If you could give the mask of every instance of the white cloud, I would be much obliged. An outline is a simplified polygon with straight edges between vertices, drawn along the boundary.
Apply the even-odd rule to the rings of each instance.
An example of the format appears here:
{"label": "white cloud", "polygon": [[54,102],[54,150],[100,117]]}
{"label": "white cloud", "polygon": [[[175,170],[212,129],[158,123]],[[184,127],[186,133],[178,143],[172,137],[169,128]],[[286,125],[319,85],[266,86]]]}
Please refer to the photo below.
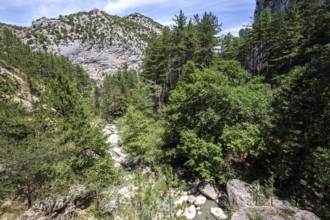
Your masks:
{"label": "white cloud", "polygon": [[170,18],[169,20],[169,17],[165,17],[167,18],[159,18],[154,20],[161,24],[165,26],[169,26],[174,24],[174,21]]}
{"label": "white cloud", "polygon": [[[31,1],[35,4],[30,5],[30,13],[33,20],[37,19],[41,17],[54,18],[58,17],[60,15],[66,15],[79,12],[82,11],[87,11],[91,10],[95,8],[100,8],[104,7],[105,3],[103,2],[96,1],[87,3],[82,1],[72,0],[49,0],[46,2],[43,0],[33,0]],[[17,0],[15,1],[19,1],[21,0]]]}
{"label": "white cloud", "polygon": [[181,8],[189,19],[195,14],[201,14],[205,11],[211,11],[218,17],[219,21],[223,23],[223,29],[222,33],[230,32],[237,36],[242,24],[250,22],[249,16],[253,16],[253,11],[255,4],[253,1],[239,0],[159,0],[95,0],[91,1],[85,0],[0,0],[0,22],[7,22],[13,24],[26,25],[30,25],[32,20],[42,17],[46,17],[50,18],[82,11],[89,11],[95,8],[107,11],[109,14],[124,15],[134,12],[139,12],[155,20],[164,25],[169,25],[173,24],[172,18],[179,13]]}
{"label": "white cloud", "polygon": [[230,33],[235,36],[237,37],[239,35],[239,31],[243,28],[244,28],[244,25],[243,24],[235,27],[230,27],[225,29],[221,31],[221,34],[226,34]]}
{"label": "white cloud", "polygon": [[104,10],[111,14],[120,14],[124,13],[124,11],[132,8],[136,8],[140,7],[153,5],[156,4],[161,4],[167,2],[163,0],[114,0],[116,1],[112,0],[108,2],[109,3],[105,6]]}

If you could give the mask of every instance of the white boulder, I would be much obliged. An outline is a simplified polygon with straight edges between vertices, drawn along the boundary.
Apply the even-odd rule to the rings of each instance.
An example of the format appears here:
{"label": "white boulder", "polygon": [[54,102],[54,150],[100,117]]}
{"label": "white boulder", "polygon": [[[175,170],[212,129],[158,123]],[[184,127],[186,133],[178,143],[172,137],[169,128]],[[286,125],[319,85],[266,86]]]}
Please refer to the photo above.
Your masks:
{"label": "white boulder", "polygon": [[178,200],[174,201],[174,205],[175,207],[182,204],[183,202],[187,202],[189,200],[189,196],[185,195],[183,196],[181,196]]}
{"label": "white boulder", "polygon": [[196,214],[196,209],[194,205],[189,206],[191,207],[186,208],[182,216],[186,218],[187,220],[191,220],[195,218],[197,213]]}
{"label": "white boulder", "polygon": [[211,211],[210,211],[212,215],[216,218],[220,220],[227,219],[228,217],[223,211],[221,208],[211,208]]}
{"label": "white boulder", "polygon": [[192,195],[187,196],[189,197],[188,201],[190,204],[194,204],[196,199],[196,197]]}
{"label": "white boulder", "polygon": [[194,204],[199,207],[200,206],[204,205],[206,201],[206,197],[201,195],[200,195],[196,197]]}
{"label": "white boulder", "polygon": [[241,207],[254,206],[256,205],[254,200],[250,192],[251,190],[251,185],[244,182],[240,180],[234,179],[227,181],[227,191],[228,199],[230,204],[238,207],[239,208]]}
{"label": "white boulder", "polygon": [[198,189],[200,192],[208,198],[212,200],[217,200],[219,195],[219,193],[216,187],[216,185],[214,181],[204,181],[199,184]]}

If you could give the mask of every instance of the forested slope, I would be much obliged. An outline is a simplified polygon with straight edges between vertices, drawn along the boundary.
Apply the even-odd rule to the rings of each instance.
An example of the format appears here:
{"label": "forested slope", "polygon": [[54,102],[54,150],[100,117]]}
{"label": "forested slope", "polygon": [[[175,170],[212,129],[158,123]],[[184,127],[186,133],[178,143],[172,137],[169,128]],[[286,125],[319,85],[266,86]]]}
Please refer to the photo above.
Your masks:
{"label": "forested slope", "polygon": [[[92,194],[111,179],[115,171],[112,160],[106,154],[107,147],[104,136],[100,133],[100,129],[92,124],[93,108],[94,104],[93,92],[95,84],[80,67],[72,64],[65,58],[41,52],[32,52],[30,48],[15,37],[9,29],[4,29],[0,36],[0,77],[1,81],[0,100],[1,105],[0,118],[0,156],[1,172],[0,177],[1,192],[0,197],[1,201],[7,198],[19,197],[27,200],[27,204],[30,208],[39,199],[57,195],[67,195],[69,188],[77,184],[84,184]],[[14,205],[13,209],[20,207],[20,203]]]}
{"label": "forested slope", "polygon": [[[116,218],[113,213],[125,216],[129,219],[152,219],[161,209],[160,219],[174,219],[174,212],[186,206],[175,207],[172,191],[184,189],[187,183],[206,181],[223,192],[226,185],[234,179],[240,179],[250,183],[255,204],[259,207],[276,197],[290,201],[291,205],[312,211],[322,219],[330,219],[330,145],[330,74],[330,1],[306,1],[289,6],[288,10],[271,13],[267,7],[241,37],[235,37],[229,34],[219,37],[221,33],[221,23],[215,15],[209,12],[188,19],[181,10],[174,20],[174,25],[162,29],[162,34],[152,36],[146,49],[141,74],[125,66],[114,75],[105,76],[101,86],[97,88],[81,67],[71,64],[66,58],[41,52],[33,52],[7,29],[3,30],[0,42],[1,90],[0,139],[1,143],[0,168],[1,200],[12,198],[26,198],[29,207],[42,198],[67,195],[71,187],[82,185],[88,189],[85,197],[75,205],[85,208],[92,207],[93,214],[100,218]],[[119,178],[118,171],[107,153],[106,137],[101,134],[98,116],[106,123],[117,122],[125,151],[130,155],[125,165],[135,175],[124,180],[136,186],[135,197],[116,206],[111,205],[113,194],[107,195],[106,201],[111,211],[104,211],[102,190],[111,188]],[[215,198],[228,215],[236,216],[240,210],[223,196]],[[298,209],[285,208],[284,213],[278,214],[282,219],[289,218]],[[167,207],[160,206],[160,201]]]}
{"label": "forested slope", "polygon": [[[174,19],[175,24],[169,28],[165,28],[161,36],[152,39],[146,52],[141,80],[149,89],[149,95],[140,95],[139,100],[152,99],[154,114],[148,117],[151,106],[148,111],[142,109],[136,110],[134,104],[129,101],[124,103],[120,113],[123,117],[124,133],[129,134],[124,140],[128,152],[133,152],[140,163],[146,163],[156,167],[168,164],[183,169],[185,178],[215,179],[219,184],[225,184],[228,179],[239,178],[276,186],[275,193],[305,208],[312,210],[325,219],[329,218],[329,155],[330,120],[329,107],[330,103],[329,84],[329,29],[329,2],[311,1],[295,4],[286,10],[271,14],[269,9],[265,10],[246,31],[244,36],[239,38],[228,35],[217,38],[220,28],[217,18],[211,13],[206,13],[188,20],[182,11]],[[215,45],[220,45],[220,52],[216,52]],[[156,143],[152,146],[144,143]]]}

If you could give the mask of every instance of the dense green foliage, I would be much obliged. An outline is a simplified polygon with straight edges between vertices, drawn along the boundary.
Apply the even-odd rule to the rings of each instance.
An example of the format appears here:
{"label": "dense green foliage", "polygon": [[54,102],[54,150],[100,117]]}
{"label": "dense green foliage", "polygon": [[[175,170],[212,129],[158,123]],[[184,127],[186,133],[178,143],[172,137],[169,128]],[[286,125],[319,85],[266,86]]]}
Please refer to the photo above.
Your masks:
{"label": "dense green foliage", "polygon": [[234,38],[229,35],[223,37],[221,42],[224,46],[221,55],[224,59],[237,59],[254,75],[264,75],[267,80],[279,88],[274,91],[273,110],[271,124],[264,139],[267,144],[267,153],[261,156],[261,166],[268,168],[262,172],[274,175],[278,188],[286,194],[296,198],[303,207],[314,209],[325,218],[329,218],[329,205],[330,201],[329,192],[330,187],[329,168],[329,119],[329,49],[330,37],[329,32],[330,2],[326,1],[322,4],[316,1],[303,2],[292,5],[288,10],[271,15],[268,9],[255,21],[251,29],[248,29],[242,38]]}
{"label": "dense green foliage", "polygon": [[178,146],[175,150],[176,157],[180,157],[182,162],[205,178],[216,178],[224,180],[224,159],[230,154],[235,157],[231,159],[240,161],[250,155],[257,156],[265,147],[262,138],[262,131],[269,122],[269,118],[271,98],[271,93],[268,85],[261,83],[260,79],[248,80],[248,73],[239,67],[239,63],[232,61],[222,61],[217,70],[211,70],[207,69],[200,71],[195,68],[192,63],[188,63],[186,70],[180,79],[178,87],[172,93],[166,111],[168,126],[168,140],[172,147]]}
{"label": "dense green foliage", "polygon": [[127,67],[122,70],[118,71],[115,75],[108,75],[104,78],[101,90],[100,99],[100,105],[102,117],[106,119],[110,120],[123,115],[126,111],[129,99],[131,99],[131,96],[134,95],[135,90],[138,86],[138,77],[136,71],[128,70]]}
{"label": "dense green foliage", "polygon": [[222,57],[226,59],[236,59],[240,61],[245,68],[255,75],[260,74],[266,76],[269,81],[278,84],[277,77],[288,73],[295,65],[304,65],[311,60],[311,57],[321,49],[323,45],[330,43],[329,26],[329,10],[330,4],[327,0],[324,4],[320,4],[319,1],[302,1],[292,5],[288,10],[271,15],[269,9],[266,9],[261,16],[257,18],[253,24],[252,28],[248,28],[242,38],[235,38],[228,35],[223,37],[221,41],[226,45],[223,49]]}
{"label": "dense green foliage", "polygon": [[[237,38],[229,34],[222,37],[220,41],[220,53],[215,53],[214,47],[218,44],[215,35],[218,29],[217,19],[206,13],[200,21],[198,16],[188,22],[182,11],[174,18],[175,24],[170,28],[165,28],[161,36],[153,38],[148,47],[142,75],[147,82],[160,87],[160,94],[154,101],[154,106],[163,113],[157,115],[165,131],[162,137],[163,144],[161,149],[163,153],[158,162],[185,168],[190,177],[195,176],[217,180],[220,184],[233,177],[256,179],[266,184],[272,179],[272,183],[280,193],[303,207],[314,211],[323,218],[329,218],[329,168],[329,78],[329,1],[322,4],[312,1],[304,4],[295,4],[286,11],[271,14],[269,8],[256,20],[251,28],[247,28],[244,37]],[[126,120],[133,115],[130,111],[124,122],[132,129],[129,134],[135,138],[144,134],[142,142],[134,142],[135,149],[139,149],[145,143],[150,143],[151,138],[146,135],[153,131],[154,121],[148,125],[148,120],[141,114],[134,115],[146,123],[140,123],[141,127]],[[154,159],[155,154],[151,153],[159,149],[159,141],[152,147],[143,147],[144,151],[133,151],[135,156],[147,162]],[[209,25],[204,29],[205,23]]]}
{"label": "dense green foliage", "polygon": [[[0,54],[2,72],[1,79],[1,94],[0,99],[1,107],[0,120],[1,124],[0,141],[0,161],[2,168],[0,178],[1,193],[0,200],[15,194],[26,196],[30,207],[38,197],[58,194],[66,194],[68,187],[78,183],[84,183],[90,192],[98,192],[106,183],[111,182],[115,171],[112,160],[106,154],[107,147],[104,136],[100,133],[99,128],[92,124],[92,112],[89,108],[92,104],[92,94],[93,84],[84,71],[79,67],[72,64],[65,58],[39,52],[35,53],[17,39],[10,31],[5,29],[0,42],[1,47]],[[32,98],[25,101],[31,105],[23,105],[14,100],[18,99],[21,103],[24,97],[38,96],[38,102],[34,102]],[[31,93],[30,96],[18,93]]]}
{"label": "dense green foliage", "polygon": [[163,122],[161,121],[157,121],[153,118],[146,115],[145,112],[135,108],[134,106],[130,106],[127,110],[126,115],[119,121],[120,123],[123,134],[122,138],[125,145],[125,149],[130,155],[134,156],[134,162],[140,162],[144,164],[153,165],[159,164],[159,160],[162,156],[161,146],[164,144],[162,138],[164,133]]}
{"label": "dense green foliage", "polygon": [[112,75],[105,76],[101,90],[101,113],[104,119],[111,121],[120,117],[119,122],[123,134],[122,137],[126,151],[133,156],[135,162],[142,161],[149,164],[154,164],[159,159],[161,154],[160,147],[163,143],[161,138],[163,133],[162,125],[162,121],[156,121],[154,112],[153,111],[153,99],[154,95],[153,88],[147,83],[142,82],[135,71],[125,68]]}
{"label": "dense green foliage", "polygon": [[330,92],[329,85],[330,81],[329,72],[330,64],[329,60],[330,54],[330,49],[328,44],[320,54],[304,67],[298,67],[292,70],[282,84],[281,88],[277,93],[273,103],[274,107],[274,125],[270,132],[271,143],[269,146],[269,153],[271,156],[268,160],[269,164],[276,163],[276,167],[268,165],[269,169],[273,172],[278,179],[280,185],[284,187],[299,199],[302,204],[307,207],[315,207],[318,212],[330,217],[329,208],[325,204],[329,205],[330,197],[329,191],[330,181],[329,173],[330,163],[330,153],[329,149],[330,133]]}
{"label": "dense green foliage", "polygon": [[201,18],[197,15],[195,15],[193,21],[191,18],[187,23],[187,19],[182,11],[180,11],[179,15],[173,19],[175,23],[171,28],[164,28],[162,35],[151,38],[149,45],[146,51],[146,57],[144,61],[143,71],[143,75],[145,79],[153,81],[157,85],[161,85],[161,93],[159,97],[160,104],[166,103],[169,97],[170,91],[175,88],[178,82],[179,78],[183,71],[183,65],[187,63],[187,61],[194,61],[199,68],[208,67],[212,66],[214,52],[213,51],[214,47],[219,44],[216,35],[220,30],[220,25],[216,16],[211,13],[207,13],[205,12]]}
{"label": "dense green foliage", "polygon": [[[272,197],[275,192],[326,219],[330,218],[330,89],[330,53],[329,0],[321,4],[311,0],[300,4],[295,4],[287,10],[273,14],[267,8],[242,37],[237,38],[229,34],[222,37],[220,41],[216,36],[220,30],[218,19],[211,13],[204,13],[200,19],[198,15],[188,21],[182,11],[175,17],[173,26],[164,28],[161,36],[153,36],[147,49],[141,75],[126,68],[111,76],[106,76],[100,89],[93,90],[93,86],[80,68],[69,64],[64,58],[38,52],[34,54],[8,32],[2,35],[0,57],[3,65],[10,65],[25,73],[20,76],[28,82],[32,92],[40,97],[31,112],[12,100],[19,82],[1,75],[0,102],[3,107],[0,112],[0,162],[10,167],[0,177],[2,186],[9,190],[0,193],[1,199],[15,190],[25,195],[31,201],[40,194],[57,193],[62,186],[81,182],[86,183],[96,195],[103,186],[111,181],[115,171],[111,160],[106,157],[105,139],[92,123],[90,106],[94,106],[106,121],[118,120],[124,146],[134,165],[148,165],[160,173],[167,173],[163,188],[172,186],[174,181],[173,168],[182,168],[185,178],[213,179],[224,185],[229,178],[239,178],[262,183],[271,186],[266,190]],[[152,211],[157,209],[153,189],[158,188],[147,184],[143,190],[142,180],[137,174],[138,196],[126,208],[142,219],[150,219]],[[27,62],[24,56],[31,57]],[[93,93],[97,99],[92,100]],[[220,45],[220,51],[215,50]]]}
{"label": "dense green foliage", "polygon": [[79,92],[87,99],[91,102],[92,96],[91,90],[92,91],[94,83],[89,78],[82,68],[76,65],[72,65],[70,61],[62,56],[55,56],[55,55],[42,52],[33,52],[28,46],[23,43],[13,34],[11,30],[5,28],[0,36],[0,59],[5,62],[8,66],[17,68],[22,74],[23,79],[28,82],[32,94],[38,95],[42,92],[44,84],[50,79],[55,77],[60,72],[65,73],[67,77],[71,79],[71,83],[78,88]]}

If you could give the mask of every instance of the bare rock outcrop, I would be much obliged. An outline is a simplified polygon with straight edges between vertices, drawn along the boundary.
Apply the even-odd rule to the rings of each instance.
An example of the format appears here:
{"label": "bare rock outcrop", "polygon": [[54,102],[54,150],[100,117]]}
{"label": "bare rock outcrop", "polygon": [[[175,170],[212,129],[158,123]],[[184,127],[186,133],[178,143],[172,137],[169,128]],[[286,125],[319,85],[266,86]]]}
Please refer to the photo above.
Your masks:
{"label": "bare rock outcrop", "polygon": [[227,182],[227,191],[228,199],[231,205],[233,205],[239,207],[255,206],[256,205],[250,192],[251,188],[251,185],[242,181],[236,179],[232,179]]}
{"label": "bare rock outcrop", "polygon": [[[256,6],[254,14],[254,17],[257,18],[260,16],[265,9],[265,8],[269,7],[272,14],[273,13],[274,13],[285,10],[290,7],[290,6],[296,2],[302,2],[302,0],[256,0]],[[319,0],[319,2],[323,3],[325,1],[323,0]]]}
{"label": "bare rock outcrop", "polygon": [[77,209],[75,205],[76,201],[83,196],[86,191],[85,187],[79,184],[74,186],[70,190],[70,195],[67,196],[51,197],[46,198],[37,202],[27,211],[19,217],[18,216],[17,220],[30,220],[41,219],[45,220],[52,219],[71,219],[75,216]]}
{"label": "bare rock outcrop", "polygon": [[252,206],[250,207],[245,207],[241,208],[237,211],[231,216],[231,220],[245,220],[256,219],[277,220],[321,220],[316,215],[308,211],[302,210],[284,209],[280,209],[275,207],[269,206]]}
{"label": "bare rock outcrop", "polygon": [[[261,219],[274,220],[320,220],[316,215],[311,212],[292,207],[288,202],[274,198],[276,197],[266,200],[266,198],[260,206],[256,200],[255,196],[253,196],[253,191],[256,190],[253,186],[243,181],[235,179],[227,181],[227,190],[228,198],[230,205],[234,206],[239,209],[231,215],[231,220],[245,220],[261,218]],[[255,191],[254,193],[261,193]]]}
{"label": "bare rock outcrop", "polygon": [[144,56],[143,53],[147,46],[146,40],[153,34],[160,34],[162,26],[158,23],[149,18],[137,13],[132,14],[126,17],[113,16],[96,9],[89,12],[81,12],[74,14],[57,18],[42,18],[32,22],[32,26],[31,31],[27,33],[23,40],[35,50],[45,50],[49,52],[68,57],[73,63],[81,65],[87,72],[91,78],[100,85],[105,75],[114,73],[119,69],[127,65],[128,69],[138,69]]}
{"label": "bare rock outcrop", "polygon": [[219,192],[216,185],[214,181],[203,181],[199,184],[198,189],[203,195],[212,200],[217,200],[219,196]]}

